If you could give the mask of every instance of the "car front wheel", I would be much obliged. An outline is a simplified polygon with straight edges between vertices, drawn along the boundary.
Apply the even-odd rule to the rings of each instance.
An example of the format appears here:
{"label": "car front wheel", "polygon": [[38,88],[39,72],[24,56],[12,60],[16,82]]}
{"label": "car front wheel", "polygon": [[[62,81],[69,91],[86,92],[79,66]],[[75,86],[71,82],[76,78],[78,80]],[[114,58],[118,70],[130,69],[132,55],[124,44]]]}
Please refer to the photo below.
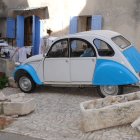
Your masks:
{"label": "car front wheel", "polygon": [[121,86],[98,86],[97,89],[99,95],[104,98],[104,97],[111,96],[119,95],[123,93],[123,87]]}
{"label": "car front wheel", "polygon": [[17,83],[18,81],[18,85],[20,89],[20,90],[26,93],[30,93],[35,89],[36,85],[32,78],[31,77],[31,76],[26,73],[21,74],[18,78]]}

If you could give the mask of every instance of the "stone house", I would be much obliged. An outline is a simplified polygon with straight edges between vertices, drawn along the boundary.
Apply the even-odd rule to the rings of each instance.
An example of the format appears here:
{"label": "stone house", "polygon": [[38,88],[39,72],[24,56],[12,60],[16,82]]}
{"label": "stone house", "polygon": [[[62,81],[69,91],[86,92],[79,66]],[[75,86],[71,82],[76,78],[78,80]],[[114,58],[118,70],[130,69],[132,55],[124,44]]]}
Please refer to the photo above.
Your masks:
{"label": "stone house", "polygon": [[39,54],[39,49],[40,39],[49,36],[47,31],[51,30],[52,32],[51,36],[61,36],[66,34],[89,30],[95,30],[99,29],[113,30],[121,33],[131,41],[135,43],[138,49],[140,49],[140,41],[139,37],[140,31],[140,1],[138,0],[107,0],[41,0],[37,1],[33,0],[0,0],[0,29],[1,36],[7,37],[13,40],[16,40],[16,44],[18,47],[29,46],[33,46],[33,54]]}

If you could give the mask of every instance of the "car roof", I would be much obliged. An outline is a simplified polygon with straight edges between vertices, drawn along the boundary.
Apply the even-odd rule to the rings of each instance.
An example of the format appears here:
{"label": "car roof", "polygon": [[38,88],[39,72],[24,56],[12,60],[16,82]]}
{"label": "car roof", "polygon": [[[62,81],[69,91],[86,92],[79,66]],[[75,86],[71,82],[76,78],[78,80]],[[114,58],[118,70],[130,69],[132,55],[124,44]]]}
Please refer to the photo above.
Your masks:
{"label": "car roof", "polygon": [[59,38],[57,38],[57,40],[65,38],[80,37],[81,37],[84,36],[82,37],[87,36],[93,36],[97,37],[101,36],[99,37],[111,38],[117,36],[121,35],[120,34],[116,32],[108,30],[91,30],[93,31],[89,31],[79,32],[74,34],[70,34]]}

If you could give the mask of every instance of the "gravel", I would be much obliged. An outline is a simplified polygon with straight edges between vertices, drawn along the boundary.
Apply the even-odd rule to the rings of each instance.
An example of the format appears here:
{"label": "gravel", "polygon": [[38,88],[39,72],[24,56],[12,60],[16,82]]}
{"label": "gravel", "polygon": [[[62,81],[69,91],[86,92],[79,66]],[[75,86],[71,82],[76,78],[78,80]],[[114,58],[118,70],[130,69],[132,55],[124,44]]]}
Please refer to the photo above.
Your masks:
{"label": "gravel", "polygon": [[[35,98],[36,102],[36,111],[27,116],[23,116],[18,118],[14,123],[4,130],[4,132],[9,132],[21,134],[43,139],[48,140],[113,140],[139,140],[140,138],[140,133],[132,128],[131,128],[130,124],[104,129],[97,131],[86,133],[83,132],[81,121],[81,117],[80,108],[79,104],[84,101],[100,98],[97,93],[95,88],[78,88],[72,87],[74,88],[63,87],[65,88],[57,87],[52,87],[44,86],[42,87],[38,87],[35,91],[35,92],[31,94],[27,94],[26,96]],[[5,95],[9,95],[22,92],[19,89],[15,88],[6,88],[2,91]],[[139,88],[125,87],[124,92],[125,93],[127,93],[140,90]]]}

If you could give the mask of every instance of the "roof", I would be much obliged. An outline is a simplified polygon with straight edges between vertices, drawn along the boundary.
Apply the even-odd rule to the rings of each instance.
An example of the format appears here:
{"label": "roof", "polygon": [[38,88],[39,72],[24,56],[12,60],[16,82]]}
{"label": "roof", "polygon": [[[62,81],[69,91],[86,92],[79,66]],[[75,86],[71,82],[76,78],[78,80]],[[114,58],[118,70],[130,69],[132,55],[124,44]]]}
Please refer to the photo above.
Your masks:
{"label": "roof", "polygon": [[75,37],[79,37],[78,36],[80,37],[85,36],[94,36],[98,37],[101,36],[99,37],[111,38],[117,36],[121,35],[120,34],[116,32],[109,30],[91,30],[93,31],[89,31],[79,32],[74,34],[70,34],[65,36],[63,36],[59,38],[57,38],[57,40],[65,38]]}
{"label": "roof", "polygon": [[79,37],[79,38],[87,36],[88,36],[92,37],[90,36],[97,37],[101,37],[110,39],[110,38],[121,35],[120,33],[109,30],[91,30],[93,31],[89,31],[79,32],[74,34],[70,34],[56,38],[57,39],[53,40],[53,42],[61,39],[68,38]]}
{"label": "roof", "polygon": [[113,31],[107,30],[93,30],[91,31],[80,32],[78,33],[72,34],[69,36],[73,35],[71,36],[77,36],[86,35],[89,36],[87,35],[92,36],[90,35],[95,36],[99,36],[112,38],[112,37],[120,35],[119,33]]}
{"label": "roof", "polygon": [[21,8],[21,7],[13,9],[15,11],[29,11],[33,10],[44,9],[48,7],[46,6],[42,6],[44,7],[31,7]]}
{"label": "roof", "polygon": [[42,19],[50,18],[49,17],[48,7],[46,6],[39,7],[41,6],[37,7],[25,7],[27,8],[21,7],[13,9],[12,10],[14,11],[15,17],[17,15],[30,16],[34,15],[38,16]]}

